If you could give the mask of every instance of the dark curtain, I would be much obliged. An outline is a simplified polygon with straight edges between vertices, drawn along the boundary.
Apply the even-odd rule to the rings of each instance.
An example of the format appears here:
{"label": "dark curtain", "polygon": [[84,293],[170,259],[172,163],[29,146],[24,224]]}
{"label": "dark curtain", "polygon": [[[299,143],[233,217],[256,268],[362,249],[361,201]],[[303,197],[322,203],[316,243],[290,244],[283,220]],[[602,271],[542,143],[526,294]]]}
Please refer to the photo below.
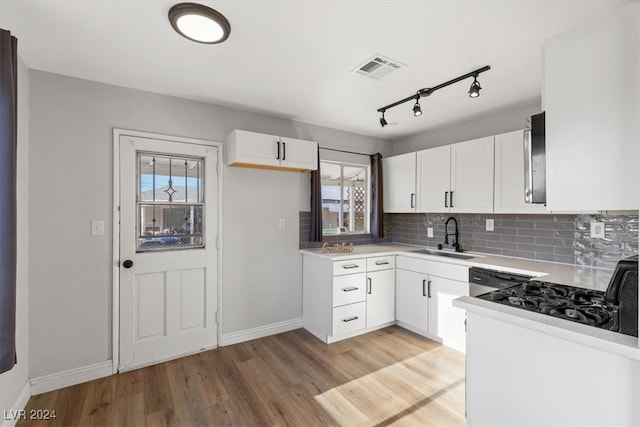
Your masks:
{"label": "dark curtain", "polygon": [[322,204],[321,183],[320,166],[319,147],[318,150],[318,169],[314,171],[311,171],[311,197],[310,201],[311,215],[311,221],[309,237],[309,242],[322,242],[323,238],[322,233]]}
{"label": "dark curtain", "polygon": [[16,317],[16,185],[17,118],[17,39],[8,31],[0,29],[0,182],[3,188],[0,204],[0,358],[0,373],[10,370],[16,363],[15,335]]}
{"label": "dark curtain", "polygon": [[371,233],[373,238],[384,238],[383,223],[383,179],[382,156],[379,152],[370,156],[371,166],[371,216],[370,221]]}

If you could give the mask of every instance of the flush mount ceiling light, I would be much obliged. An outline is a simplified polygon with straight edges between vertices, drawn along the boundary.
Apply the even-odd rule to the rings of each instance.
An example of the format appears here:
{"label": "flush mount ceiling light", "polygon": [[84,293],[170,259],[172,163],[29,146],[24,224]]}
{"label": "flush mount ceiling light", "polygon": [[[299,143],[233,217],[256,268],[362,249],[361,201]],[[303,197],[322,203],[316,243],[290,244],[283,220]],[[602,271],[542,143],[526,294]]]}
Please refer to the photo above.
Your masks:
{"label": "flush mount ceiling light", "polygon": [[418,90],[416,94],[380,108],[377,111],[383,114],[380,120],[381,127],[384,127],[388,124],[384,117],[384,112],[388,109],[412,100],[416,100],[413,109],[414,116],[419,117],[422,113],[421,107],[419,103],[419,98],[429,96],[436,91],[450,85],[471,77],[475,78],[468,92],[470,97],[474,98],[478,97],[481,87],[477,79],[478,75],[483,72],[490,70],[490,66],[486,66],[448,81],[430,88],[425,88]]}
{"label": "flush mount ceiling light", "polygon": [[170,10],[168,14],[169,20],[174,30],[187,39],[197,42],[207,44],[216,44],[225,41],[229,36],[231,28],[229,22],[221,13],[202,4],[190,3],[182,3],[174,5]]}

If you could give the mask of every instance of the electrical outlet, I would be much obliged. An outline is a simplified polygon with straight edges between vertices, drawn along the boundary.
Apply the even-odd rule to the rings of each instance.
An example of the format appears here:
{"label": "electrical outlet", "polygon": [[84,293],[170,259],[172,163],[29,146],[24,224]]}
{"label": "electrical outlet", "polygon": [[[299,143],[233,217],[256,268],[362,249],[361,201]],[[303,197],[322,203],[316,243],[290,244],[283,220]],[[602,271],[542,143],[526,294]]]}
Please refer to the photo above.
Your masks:
{"label": "electrical outlet", "polygon": [[486,219],[486,231],[494,231],[494,219]]}
{"label": "electrical outlet", "polygon": [[427,227],[427,237],[429,238],[433,238],[434,236],[434,234],[433,227]]}
{"label": "electrical outlet", "polygon": [[593,238],[605,238],[605,224],[602,222],[591,222],[590,225],[590,237]]}
{"label": "electrical outlet", "polygon": [[278,227],[280,230],[284,230],[286,227],[285,218],[280,218],[278,222]]}

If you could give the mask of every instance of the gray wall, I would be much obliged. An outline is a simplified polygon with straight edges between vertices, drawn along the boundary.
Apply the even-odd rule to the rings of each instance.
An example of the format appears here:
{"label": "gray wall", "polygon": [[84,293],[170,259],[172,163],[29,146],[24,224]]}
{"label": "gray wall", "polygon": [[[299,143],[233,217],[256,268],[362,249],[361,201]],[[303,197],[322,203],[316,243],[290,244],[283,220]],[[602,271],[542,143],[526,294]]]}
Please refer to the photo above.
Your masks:
{"label": "gray wall", "polygon": [[[431,130],[405,138],[393,141],[393,154],[396,155],[483,137],[495,135],[525,128],[528,117],[541,111],[540,99],[500,111],[495,111],[471,120],[443,125]],[[429,117],[420,117],[421,121]]]}
{"label": "gray wall", "polygon": [[[220,141],[234,128],[290,137],[317,140],[321,145],[369,153],[391,153],[390,144],[386,141],[233,109],[31,70],[31,140],[29,201],[30,205],[30,308],[31,377],[37,377],[111,359],[112,297],[111,256],[113,164],[112,131],[113,127]],[[298,211],[309,210],[309,174],[304,174],[223,167],[224,230],[223,236],[222,335],[301,317],[301,264],[298,249]],[[106,236],[90,236],[90,219],[105,219]],[[284,231],[277,230],[279,218],[286,218],[287,225]]]}
{"label": "gray wall", "polygon": [[29,258],[28,253],[29,229],[27,220],[29,209],[28,199],[29,177],[29,78],[28,69],[20,59],[18,65],[18,113],[17,188],[17,289],[16,338],[18,363],[12,370],[0,375],[0,409],[3,414],[11,409],[23,409],[15,406],[20,395],[29,378],[29,326],[28,322],[29,310],[28,300],[29,292],[28,288],[29,276]]}

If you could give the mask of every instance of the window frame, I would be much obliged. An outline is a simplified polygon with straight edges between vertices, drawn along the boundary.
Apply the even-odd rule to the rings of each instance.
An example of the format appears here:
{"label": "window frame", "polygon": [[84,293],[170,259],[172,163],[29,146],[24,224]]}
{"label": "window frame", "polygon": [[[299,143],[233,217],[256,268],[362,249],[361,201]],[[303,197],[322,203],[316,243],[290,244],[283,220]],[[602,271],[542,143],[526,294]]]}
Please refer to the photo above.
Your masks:
{"label": "window frame", "polygon": [[[338,216],[339,223],[337,227],[338,231],[326,231],[323,223],[323,236],[356,235],[370,235],[371,233],[371,177],[371,165],[355,162],[348,162],[332,160],[324,160],[320,159],[320,166],[321,192],[324,185],[322,178],[322,164],[326,163],[340,166],[340,187],[341,201]],[[344,172],[344,167],[355,167],[365,169],[366,175],[364,187],[365,189],[365,231],[340,231],[344,223],[344,204],[350,202],[342,199],[345,187]],[[323,199],[321,194],[321,199]]]}

